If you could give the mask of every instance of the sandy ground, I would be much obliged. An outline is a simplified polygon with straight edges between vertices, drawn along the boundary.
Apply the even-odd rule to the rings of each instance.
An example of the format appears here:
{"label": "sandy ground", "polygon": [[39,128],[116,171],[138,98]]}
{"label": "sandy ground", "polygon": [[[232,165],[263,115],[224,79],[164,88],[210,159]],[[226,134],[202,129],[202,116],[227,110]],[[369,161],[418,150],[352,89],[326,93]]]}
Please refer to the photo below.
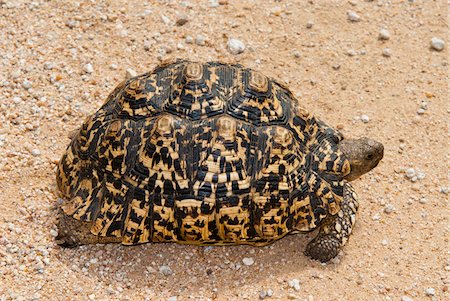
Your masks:
{"label": "sandy ground", "polygon": [[[216,6],[213,1],[119,1],[0,1],[0,300],[256,300],[268,292],[267,300],[449,300],[449,238],[448,231],[449,145],[448,44],[442,52],[430,49],[432,37],[448,38],[447,1],[339,1],[335,0],[285,1],[222,1]],[[69,140],[67,134],[78,127],[86,116],[97,109],[130,67],[139,74],[154,68],[160,60],[173,57],[238,62],[287,83],[306,108],[350,137],[369,136],[385,144],[385,157],[380,166],[354,184],[361,198],[361,205],[354,234],[341,255],[328,265],[312,261],[303,255],[303,250],[312,235],[291,235],[268,247],[203,247],[169,244],[150,244],[134,247],[96,245],[63,250],[55,245],[54,209],[57,203],[54,169]],[[234,56],[227,49],[228,38],[240,39],[247,47],[243,53]],[[390,40],[379,40],[381,28],[389,30]],[[349,9],[359,15],[359,21],[351,22],[347,16]],[[247,256],[255,263],[247,267],[241,260]],[[188,22],[181,26],[175,24],[182,18]],[[361,122],[361,115],[368,116],[368,122]]]}

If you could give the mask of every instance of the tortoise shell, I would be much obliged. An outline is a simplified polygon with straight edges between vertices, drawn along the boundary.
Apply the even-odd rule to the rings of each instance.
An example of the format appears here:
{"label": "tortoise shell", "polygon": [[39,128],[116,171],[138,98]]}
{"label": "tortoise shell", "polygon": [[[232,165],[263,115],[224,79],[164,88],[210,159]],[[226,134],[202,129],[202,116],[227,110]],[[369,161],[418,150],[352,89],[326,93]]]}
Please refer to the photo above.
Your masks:
{"label": "tortoise shell", "polygon": [[204,63],[178,61],[157,67],[154,71],[127,80],[118,85],[100,109],[86,120],[60,160],[57,171],[57,185],[67,201],[62,207],[65,214],[79,220],[92,222],[91,232],[96,235],[120,237],[123,244],[171,241],[198,244],[220,244],[241,243],[264,245],[282,237],[291,231],[308,231],[316,228],[324,217],[338,213],[343,196],[344,176],[350,172],[350,163],[336,145],[342,138],[339,132],[327,126],[299,106],[298,102],[284,85],[257,72],[240,66],[213,62]]}

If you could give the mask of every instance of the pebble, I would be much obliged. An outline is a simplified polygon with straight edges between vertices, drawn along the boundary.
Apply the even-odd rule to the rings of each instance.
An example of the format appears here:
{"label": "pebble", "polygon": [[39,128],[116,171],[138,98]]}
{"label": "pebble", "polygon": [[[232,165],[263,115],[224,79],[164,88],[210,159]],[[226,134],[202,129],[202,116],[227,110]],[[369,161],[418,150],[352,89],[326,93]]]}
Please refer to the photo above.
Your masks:
{"label": "pebble", "polygon": [[41,151],[38,149],[32,149],[31,152],[32,155],[36,157],[40,156],[41,155]]}
{"label": "pebble", "polygon": [[117,64],[113,63],[111,64],[110,64],[109,68],[112,70],[117,70],[118,67]]}
{"label": "pebble", "polygon": [[436,37],[433,37],[431,40],[431,46],[434,50],[441,51],[443,50],[445,46],[445,42],[443,40]]}
{"label": "pebble", "polygon": [[360,21],[360,17],[356,12],[352,11],[348,11],[347,14],[348,21],[349,20],[353,22],[357,22]]}
{"label": "pebble", "polygon": [[289,280],[288,283],[289,287],[294,288],[294,290],[299,291],[301,287],[300,286],[300,281],[297,279],[291,279],[293,280]]}
{"label": "pebble", "polygon": [[369,116],[363,114],[363,115],[360,116],[361,121],[364,123],[368,123],[370,120]]}
{"label": "pebble", "polygon": [[423,115],[426,111],[425,109],[421,108],[420,107],[417,111],[418,116],[419,115]]}
{"label": "pebble", "polygon": [[389,243],[390,242],[386,239],[383,239],[381,242],[381,243],[383,246],[387,246]]}
{"label": "pebble", "polygon": [[50,231],[50,235],[53,237],[57,237],[58,236],[58,232],[56,230],[52,229]]}
{"label": "pebble", "polygon": [[94,69],[93,70],[93,65],[91,63],[87,63],[89,64],[84,65],[83,69],[86,73],[90,74],[93,73]]}
{"label": "pebble", "polygon": [[401,299],[401,301],[415,301],[413,299],[407,296],[402,296]]}
{"label": "pebble", "polygon": [[169,276],[173,274],[173,272],[169,266],[163,265],[159,267],[159,271],[161,274],[165,276]]}
{"label": "pebble", "polygon": [[128,79],[133,78],[131,77],[136,77],[138,75],[136,71],[130,68],[129,67],[126,71],[126,73],[125,78]]}
{"label": "pebble", "polygon": [[431,288],[427,288],[425,291],[425,294],[428,296],[435,296],[435,289],[430,287]]}
{"label": "pebble", "polygon": [[218,0],[209,0],[209,6],[215,8],[215,7],[219,7],[220,4]]}
{"label": "pebble", "polygon": [[185,15],[179,15],[176,21],[176,25],[178,26],[182,26],[186,24],[189,21],[187,16]]}
{"label": "pebble", "polygon": [[245,48],[245,44],[241,41],[237,39],[230,39],[229,41],[228,39],[227,47],[230,53],[236,55],[241,53],[244,52]]}
{"label": "pebble", "polygon": [[372,220],[376,221],[381,219],[381,217],[379,213],[376,213],[376,214],[372,216]]}
{"label": "pebble", "polygon": [[[203,35],[197,35],[195,39],[195,43],[200,46],[202,46],[206,45],[206,37]],[[186,42],[187,44],[187,41]]]}
{"label": "pebble", "polygon": [[50,62],[46,61],[48,62],[44,62],[44,69],[47,70],[52,70],[54,68],[54,64]]}
{"label": "pebble", "polygon": [[392,213],[395,209],[395,207],[391,204],[386,204],[384,208],[384,212],[387,214],[388,214]]}
{"label": "pebble", "polygon": [[177,301],[177,296],[172,296],[167,299],[169,301]]}
{"label": "pebble", "polygon": [[27,90],[29,90],[33,86],[31,81],[30,81],[26,79],[22,82],[22,87]]}
{"label": "pebble", "polygon": [[379,34],[378,38],[381,40],[388,40],[390,39],[390,35],[389,31],[385,29],[381,29],[379,32]]}
{"label": "pebble", "polygon": [[272,289],[269,288],[266,292],[266,295],[269,297],[273,296],[273,292],[274,293]]}
{"label": "pebble", "polygon": [[263,299],[267,296],[267,292],[263,290],[262,289],[259,293],[259,298],[262,299]]}
{"label": "pebble", "polygon": [[186,44],[193,44],[194,40],[193,37],[188,35],[188,36],[185,37],[185,40]]}
{"label": "pebble", "polygon": [[357,54],[357,52],[353,49],[348,49],[346,54],[349,56],[356,56]]}
{"label": "pebble", "polygon": [[250,266],[254,264],[254,259],[250,257],[244,257],[242,260],[242,262],[245,264],[243,265]]}
{"label": "pebble", "polygon": [[313,27],[314,23],[313,21],[308,21],[306,24],[306,28],[310,29],[311,28]]}
{"label": "pebble", "polygon": [[384,48],[382,52],[382,55],[385,57],[390,57],[392,56],[392,52],[391,49],[387,48]]}

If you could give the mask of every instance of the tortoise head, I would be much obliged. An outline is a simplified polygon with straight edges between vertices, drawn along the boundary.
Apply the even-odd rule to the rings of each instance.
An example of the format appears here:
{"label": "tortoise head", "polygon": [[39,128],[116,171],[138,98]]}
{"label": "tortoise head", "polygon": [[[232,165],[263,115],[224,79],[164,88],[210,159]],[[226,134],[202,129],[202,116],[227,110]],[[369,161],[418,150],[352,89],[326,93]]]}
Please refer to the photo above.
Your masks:
{"label": "tortoise head", "polygon": [[384,151],[384,145],[372,139],[364,137],[359,139],[346,139],[342,140],[339,144],[339,149],[342,151],[349,161],[351,166],[351,170],[349,174],[345,176],[345,179],[349,181],[355,180],[364,174],[375,168],[383,157]]}

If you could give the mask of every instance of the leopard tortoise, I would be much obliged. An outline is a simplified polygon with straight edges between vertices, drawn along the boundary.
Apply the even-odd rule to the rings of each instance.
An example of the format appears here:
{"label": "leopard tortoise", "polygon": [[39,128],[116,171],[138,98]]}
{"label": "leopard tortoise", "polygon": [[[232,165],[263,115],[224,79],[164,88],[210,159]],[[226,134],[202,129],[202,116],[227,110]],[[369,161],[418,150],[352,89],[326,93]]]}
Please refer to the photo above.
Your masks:
{"label": "leopard tortoise", "polygon": [[207,245],[249,244],[259,246],[271,243],[289,233],[306,232],[319,227],[318,235],[307,245],[305,253],[312,258],[324,262],[336,256],[351,234],[358,206],[357,196],[349,182],[374,168],[383,157],[383,145],[371,139],[346,139],[336,130],[326,125],[304,109],[284,85],[259,73],[241,66],[215,62],[201,63],[180,60],[161,65],[151,72],[126,80],[117,86],[100,109],[83,123],[60,160],[57,170],[57,183],[64,200],[59,214],[57,243],[63,246],[71,247],[83,244],[120,242],[126,246],[150,242],[172,242]]}

